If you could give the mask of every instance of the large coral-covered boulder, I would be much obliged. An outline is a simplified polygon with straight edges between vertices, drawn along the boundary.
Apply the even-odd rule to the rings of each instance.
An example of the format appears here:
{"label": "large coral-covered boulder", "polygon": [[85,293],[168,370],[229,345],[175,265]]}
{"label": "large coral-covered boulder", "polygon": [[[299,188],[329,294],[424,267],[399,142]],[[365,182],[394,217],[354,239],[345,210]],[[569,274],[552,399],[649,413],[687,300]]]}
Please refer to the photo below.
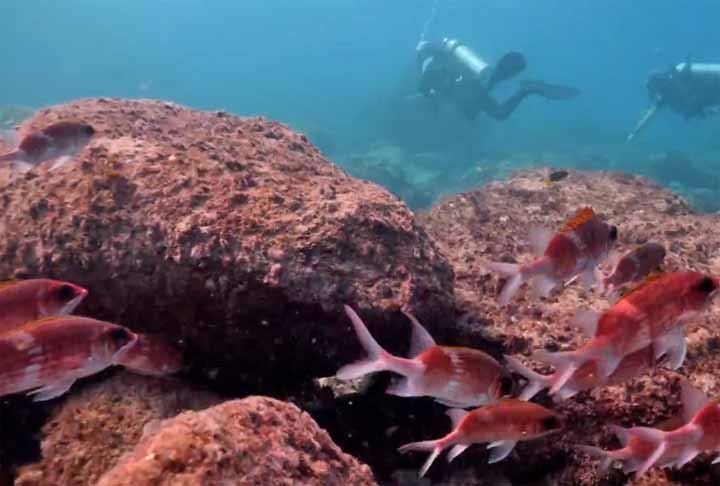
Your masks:
{"label": "large coral-covered boulder", "polygon": [[[587,339],[569,322],[579,308],[607,309],[610,301],[573,284],[547,299],[536,299],[524,288],[506,308],[500,309],[496,302],[502,280],[484,269],[483,260],[526,262],[531,258],[527,237],[528,229],[535,224],[556,229],[580,207],[588,205],[619,229],[618,249],[621,253],[650,240],[663,244],[668,250],[664,265],[665,270],[698,270],[720,275],[720,216],[698,214],[682,199],[645,178],[622,174],[571,171],[567,178],[548,187],[543,181],[547,170],[539,169],[516,174],[507,181],[493,183],[478,189],[446,199],[420,218],[452,265],[456,274],[455,291],[459,309],[463,313],[459,326],[471,342],[495,341],[508,353],[516,355],[538,370],[544,369],[527,358],[532,351],[542,349],[553,351],[574,349]],[[716,484],[719,479],[717,469],[708,468],[709,457],[702,456],[678,472],[656,471],[636,482],[615,469],[608,475],[597,474],[597,460],[589,458],[578,451],[575,444],[593,444],[612,449],[619,446],[607,426],[611,424],[652,426],[677,415],[680,405],[680,379],[684,376],[714,397],[720,395],[720,383],[716,371],[720,366],[717,350],[720,345],[720,304],[716,304],[686,325],[689,351],[684,365],[678,373],[661,368],[626,384],[584,392],[558,405],[544,401],[565,415],[567,427],[562,434],[533,448],[533,457],[549,454],[559,460],[547,461],[545,473],[550,475],[552,484],[674,484],[686,480],[698,484]],[[522,469],[511,460],[497,466],[514,482],[525,480]],[[477,462],[471,451],[466,460]]]}
{"label": "large coral-covered boulder", "polygon": [[296,485],[311,486],[368,486],[376,484],[369,468],[341,451],[311,417],[293,405],[265,397],[250,397],[245,399],[229,401],[200,412],[187,412],[159,424],[154,431],[149,431],[136,447],[98,481],[97,486],[131,486],[151,484],[159,486],[181,486],[221,484],[265,485],[284,486]]}
{"label": "large coral-covered boulder", "polygon": [[443,329],[452,313],[452,272],[412,214],[398,199],[374,184],[353,179],[323,157],[304,137],[279,124],[259,118],[240,118],[220,112],[199,112],[164,102],[98,99],[75,102],[41,111],[21,127],[24,133],[62,119],[79,119],[96,127],[95,140],[69,163],[52,172],[44,165],[5,184],[0,202],[0,276],[58,276],[89,288],[90,296],[79,311],[138,329],[159,333],[187,347],[191,361],[228,387],[265,382],[280,386],[295,383],[298,379],[332,373],[349,359],[348,344],[360,352],[340,304],[355,304],[382,341],[399,347],[407,341],[408,328],[397,325],[400,307],[408,306],[433,329]]}
{"label": "large coral-covered boulder", "polygon": [[61,485],[74,486],[94,485],[98,478],[115,464],[122,454],[131,450],[142,436],[144,430],[161,420],[166,419],[186,410],[203,409],[220,401],[215,396],[176,381],[142,377],[124,372],[100,383],[87,387],[58,406],[42,429],[41,457],[38,462],[21,467],[14,482],[18,486]]}

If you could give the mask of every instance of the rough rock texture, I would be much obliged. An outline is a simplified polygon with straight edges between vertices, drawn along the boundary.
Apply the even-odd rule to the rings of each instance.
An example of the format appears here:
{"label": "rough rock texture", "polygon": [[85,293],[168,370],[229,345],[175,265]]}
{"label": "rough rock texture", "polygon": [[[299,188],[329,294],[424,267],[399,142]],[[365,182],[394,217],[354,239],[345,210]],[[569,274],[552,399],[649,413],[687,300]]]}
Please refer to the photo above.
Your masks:
{"label": "rough rock texture", "polygon": [[150,484],[161,486],[240,484],[245,485],[359,486],[376,484],[369,468],[343,452],[334,444],[326,432],[319,428],[310,416],[290,404],[263,397],[250,397],[245,399],[230,401],[200,412],[187,412],[161,423],[144,437],[132,452],[125,455],[118,464],[98,481],[97,486],[133,486]]}
{"label": "rough rock texture", "polygon": [[443,329],[452,313],[452,272],[406,206],[378,186],[351,178],[320,155],[305,138],[282,125],[257,118],[243,119],[222,113],[195,112],[170,103],[100,99],[81,101],[41,111],[23,125],[24,133],[60,119],[80,119],[96,127],[97,138],[69,164],[50,174],[45,165],[6,184],[0,198],[0,275],[24,277],[41,275],[71,280],[90,289],[90,296],[79,311],[141,330],[158,332],[185,345],[196,372],[204,372],[230,391],[237,392],[242,384],[273,386],[294,385],[301,379],[330,374],[360,351],[340,304],[355,304],[372,329],[384,342],[406,347],[408,330],[395,325],[401,306],[408,306],[433,329]]}
{"label": "rough rock texture", "polygon": [[[541,224],[555,229],[580,206],[589,205],[619,228],[619,242],[621,251],[651,240],[664,244],[668,250],[665,267],[669,270],[692,269],[720,274],[720,216],[698,215],[681,199],[644,178],[619,174],[571,172],[568,178],[547,188],[542,182],[543,170],[519,173],[507,182],[496,183],[443,201],[422,217],[424,224],[445,255],[451,260],[456,274],[455,291],[459,308],[465,313],[458,324],[464,331],[470,344],[488,339],[501,345],[506,352],[527,355],[534,349],[573,349],[584,340],[567,322],[578,307],[591,306],[601,311],[609,305],[603,298],[572,286],[544,301],[535,300],[525,290],[502,312],[494,302],[502,281],[482,269],[481,260],[528,261],[530,254],[524,238],[530,224]],[[556,407],[566,416],[569,428],[561,435],[518,448],[519,456],[496,466],[515,484],[526,484],[525,466],[540,457],[546,460],[544,467],[551,484],[717,484],[720,479],[720,468],[709,466],[710,456],[703,455],[678,472],[655,471],[637,482],[616,470],[603,477],[596,475],[596,462],[573,449],[573,443],[587,443],[614,447],[618,445],[605,425],[654,425],[676,414],[679,407],[679,377],[686,376],[714,397],[720,394],[720,382],[717,375],[720,363],[717,351],[720,346],[720,302],[691,322],[686,328],[690,349],[685,364],[677,373],[662,368],[624,385],[584,392]],[[479,447],[469,451],[467,460],[483,465],[486,457]]]}
{"label": "rough rock texture", "polygon": [[206,392],[201,392],[179,382],[142,377],[122,372],[112,378],[73,394],[68,400],[60,404],[42,430],[41,458],[39,462],[22,467],[18,472],[15,484],[19,486],[62,485],[70,486],[93,485],[100,476],[115,464],[120,456],[131,449],[139,440],[145,427],[151,427],[157,421],[171,417],[185,410],[202,409],[218,402],[217,398]]}

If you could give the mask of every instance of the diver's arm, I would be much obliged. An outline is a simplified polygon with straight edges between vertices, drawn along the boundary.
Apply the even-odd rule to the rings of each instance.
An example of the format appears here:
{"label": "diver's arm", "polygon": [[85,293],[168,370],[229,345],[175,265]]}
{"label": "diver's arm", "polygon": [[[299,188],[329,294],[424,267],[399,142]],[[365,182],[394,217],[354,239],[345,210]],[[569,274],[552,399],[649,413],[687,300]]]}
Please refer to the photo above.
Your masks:
{"label": "diver's arm", "polygon": [[655,115],[659,106],[658,103],[653,103],[653,105],[647,110],[631,132],[629,134],[627,138],[628,142],[633,140],[635,137],[646,125]]}

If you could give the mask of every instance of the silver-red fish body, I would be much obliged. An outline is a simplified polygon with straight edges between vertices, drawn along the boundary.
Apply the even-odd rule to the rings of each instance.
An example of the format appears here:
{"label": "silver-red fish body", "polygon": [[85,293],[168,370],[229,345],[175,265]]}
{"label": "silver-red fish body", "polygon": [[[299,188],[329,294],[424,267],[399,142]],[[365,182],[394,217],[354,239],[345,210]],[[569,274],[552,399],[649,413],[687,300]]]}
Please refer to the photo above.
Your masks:
{"label": "silver-red fish body", "polygon": [[123,354],[137,341],[137,336],[126,328],[115,324],[79,316],[60,316],[29,323],[0,335],[0,396],[28,392],[38,401],[54,398],[67,392],[76,380],[92,375],[121,362]]}

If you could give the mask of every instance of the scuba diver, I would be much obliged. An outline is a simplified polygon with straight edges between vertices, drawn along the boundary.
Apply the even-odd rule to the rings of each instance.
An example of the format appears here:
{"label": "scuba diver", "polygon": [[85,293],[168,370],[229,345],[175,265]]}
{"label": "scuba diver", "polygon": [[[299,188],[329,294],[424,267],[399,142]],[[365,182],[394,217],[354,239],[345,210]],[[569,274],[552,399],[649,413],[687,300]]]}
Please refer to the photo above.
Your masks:
{"label": "scuba diver", "polygon": [[526,61],[522,54],[515,52],[506,53],[493,68],[459,40],[445,38],[438,45],[422,39],[416,47],[419,76],[419,91],[431,100],[446,99],[454,102],[469,120],[474,120],[481,110],[498,121],[505,120],[519,105],[524,99],[533,94],[556,100],[564,100],[576,97],[580,92],[573,88],[549,84],[539,81],[525,81],[515,93],[502,103],[491,97],[490,92],[496,84],[514,77],[526,67]]}
{"label": "scuba diver", "polygon": [[682,116],[687,120],[694,118],[700,118],[720,112],[720,64],[707,64],[684,62],[663,71],[655,71],[650,75],[646,84],[652,104],[626,139],[631,142],[656,114],[659,108],[668,108]]}

